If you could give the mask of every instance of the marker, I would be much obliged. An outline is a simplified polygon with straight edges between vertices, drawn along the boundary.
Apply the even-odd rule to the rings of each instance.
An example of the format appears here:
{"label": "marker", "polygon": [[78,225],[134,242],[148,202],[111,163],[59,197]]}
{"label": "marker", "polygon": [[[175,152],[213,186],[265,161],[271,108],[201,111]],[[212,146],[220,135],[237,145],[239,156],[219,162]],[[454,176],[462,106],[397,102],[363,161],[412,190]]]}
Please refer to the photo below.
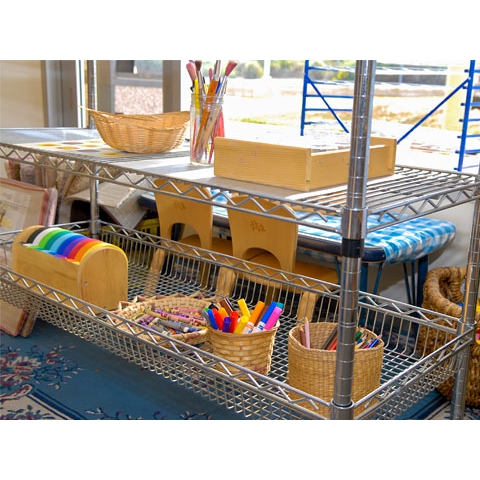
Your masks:
{"label": "marker", "polygon": [[222,332],[229,333],[230,333],[231,319],[231,318],[227,316],[223,319]]}
{"label": "marker", "polygon": [[237,311],[232,311],[232,312],[230,315],[231,320],[230,331],[233,334],[238,324],[239,319],[239,315]]}
{"label": "marker", "polygon": [[233,307],[230,302],[227,298],[222,298],[220,301],[220,305],[226,310],[229,316],[231,316],[232,312],[234,311]]}
{"label": "marker", "polygon": [[218,312],[222,318],[223,319],[225,319],[225,317],[229,316],[229,315],[226,309],[222,307],[218,309]]}
{"label": "marker", "polygon": [[237,302],[241,312],[242,316],[246,316],[250,318],[251,314],[248,308],[244,299],[239,299],[238,302]]}
{"label": "marker", "polygon": [[254,326],[256,325],[259,319],[261,314],[263,311],[265,307],[265,303],[262,301],[258,301],[252,313],[251,312],[250,320]]}
{"label": "marker", "polygon": [[250,319],[246,316],[242,316],[239,321],[237,326],[234,331],[234,334],[240,334],[244,333],[244,330],[249,320]]}
{"label": "marker", "polygon": [[262,316],[259,322],[256,327],[252,330],[252,332],[264,330],[265,325],[272,314],[274,310],[277,306],[277,302],[272,302],[268,308]]}
{"label": "marker", "polygon": [[[269,330],[273,328],[274,328],[277,323],[279,317],[283,310],[279,307],[275,307],[270,317],[265,325],[264,330]],[[305,347],[310,348],[310,339],[308,329],[308,322],[306,322],[305,325],[306,329],[305,330],[306,342],[307,346]]]}
{"label": "marker", "polygon": [[219,330],[222,330],[223,324],[223,319],[218,311],[218,309],[214,308],[212,311],[215,318],[215,320]]}
{"label": "marker", "polygon": [[218,330],[219,328],[216,322],[214,314],[212,309],[208,308],[207,311],[209,317],[209,321],[210,325],[213,329]]}

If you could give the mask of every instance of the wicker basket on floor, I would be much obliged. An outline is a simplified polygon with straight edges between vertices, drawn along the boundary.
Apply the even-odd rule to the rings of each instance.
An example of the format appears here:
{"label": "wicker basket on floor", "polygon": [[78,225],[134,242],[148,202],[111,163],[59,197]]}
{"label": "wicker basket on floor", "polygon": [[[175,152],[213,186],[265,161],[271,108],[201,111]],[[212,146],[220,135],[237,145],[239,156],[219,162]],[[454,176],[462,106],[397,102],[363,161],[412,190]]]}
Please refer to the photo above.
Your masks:
{"label": "wicker basket on floor", "polygon": [[131,153],[150,154],[167,152],[179,146],[184,140],[189,122],[190,113],[186,111],[147,115],[133,115],[115,114],[88,109],[87,110],[94,121],[97,129],[104,142],[115,149]]}
{"label": "wicker basket on floor", "polygon": [[[187,296],[180,294],[174,294],[169,296],[148,298],[138,302],[132,302],[113,312],[119,316],[128,320],[133,320],[149,310],[154,310],[157,308],[166,308],[187,307],[195,309],[203,309],[209,306],[213,300],[209,299],[197,298],[193,296]],[[171,338],[182,341],[191,345],[199,345],[207,340],[208,331],[205,329],[199,332],[195,332],[171,335]],[[150,336],[146,334],[142,328],[132,325],[132,329],[142,338],[150,341]],[[129,331],[129,327],[124,324],[119,324],[117,327],[125,331]],[[158,339],[162,338],[158,335]]]}
{"label": "wicker basket on floor", "polygon": [[[424,298],[422,306],[432,311],[458,318],[462,316],[462,308],[458,303],[463,301],[462,287],[466,277],[466,269],[457,267],[441,267],[428,271],[424,286]],[[475,341],[471,349],[465,400],[466,405],[476,407],[480,406],[480,345]],[[453,339],[453,335],[442,332],[434,336],[427,334],[432,330],[425,327],[420,327],[418,347],[421,351],[429,354],[442,345]],[[438,387],[438,391],[450,400],[453,393],[454,378],[452,377]],[[476,329],[480,329],[480,313],[476,313]],[[441,320],[438,324],[446,324]]]}
{"label": "wicker basket on floor", "polygon": [[[333,350],[325,350],[321,348],[337,324],[326,322],[313,323],[309,325],[311,348],[307,348],[302,345],[300,339],[300,324],[290,330],[288,340],[288,382],[291,386],[328,402],[332,400],[334,393],[334,383],[337,351]],[[354,352],[354,369],[352,387],[352,399],[355,403],[379,387],[383,361],[384,343],[381,339],[376,346],[370,349],[359,349]],[[320,407],[317,413],[328,418],[330,411],[328,407]],[[359,407],[354,410],[354,415],[358,415],[365,407]],[[312,404],[301,404],[306,408],[316,411]],[[375,337],[374,333],[364,329],[370,337]],[[296,394],[292,393],[294,399],[300,398]]]}

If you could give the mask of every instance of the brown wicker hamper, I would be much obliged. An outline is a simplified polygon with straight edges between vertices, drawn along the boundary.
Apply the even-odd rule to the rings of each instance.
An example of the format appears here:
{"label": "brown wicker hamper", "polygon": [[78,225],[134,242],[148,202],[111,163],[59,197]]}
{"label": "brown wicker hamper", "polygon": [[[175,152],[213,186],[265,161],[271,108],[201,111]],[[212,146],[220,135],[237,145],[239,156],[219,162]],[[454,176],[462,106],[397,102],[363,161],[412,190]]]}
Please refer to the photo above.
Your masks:
{"label": "brown wicker hamper", "polygon": [[[428,271],[424,286],[424,298],[422,306],[427,309],[454,317],[460,318],[462,314],[462,308],[458,303],[463,301],[462,286],[466,277],[466,269],[457,267],[441,267]],[[466,405],[476,407],[480,406],[480,345],[475,341],[471,349],[465,400]],[[428,328],[422,327],[419,330],[419,348],[429,354],[434,351],[436,339],[427,337]],[[438,391],[450,400],[453,393],[454,378],[452,377],[438,387]],[[480,313],[476,313],[476,329],[480,328]],[[445,343],[453,338],[445,333],[441,340]]]}

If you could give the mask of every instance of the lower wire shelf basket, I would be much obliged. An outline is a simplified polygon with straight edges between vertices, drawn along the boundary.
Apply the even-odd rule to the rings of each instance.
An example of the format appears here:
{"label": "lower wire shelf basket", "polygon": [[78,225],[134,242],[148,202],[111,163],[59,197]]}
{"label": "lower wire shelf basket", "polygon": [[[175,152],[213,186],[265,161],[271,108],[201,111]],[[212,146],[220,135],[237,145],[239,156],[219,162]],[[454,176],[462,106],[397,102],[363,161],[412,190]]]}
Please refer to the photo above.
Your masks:
{"label": "lower wire shelf basket", "polygon": [[[129,260],[129,302],[138,297],[179,294],[200,295],[206,298],[227,296],[232,300],[244,299],[249,307],[266,298],[284,303],[284,307],[274,346],[270,372],[264,376],[214,355],[208,344],[190,345],[165,335],[152,334],[146,329],[132,328],[132,321],[21,276],[2,265],[0,272],[0,299],[35,314],[38,318],[82,338],[170,380],[199,395],[235,411],[250,419],[324,419],[329,417],[318,413],[330,408],[331,399],[320,399],[288,385],[288,334],[305,316],[303,299],[306,294],[316,301],[311,322],[337,322],[341,288],[321,281],[314,284],[294,275],[278,271],[278,275],[267,274],[261,266],[168,240],[146,233],[102,223],[100,231],[101,240],[118,246],[124,250]],[[380,386],[354,404],[357,419],[395,419],[456,372],[462,352],[471,346],[471,330],[457,335],[457,318],[435,313],[433,319],[430,311],[360,291],[358,315],[358,323],[380,337],[385,344]],[[439,338],[438,347],[428,354],[418,346],[418,329],[423,325],[431,339]],[[160,272],[152,275],[151,264],[160,252],[164,261]],[[61,225],[88,235],[88,227],[81,224]],[[0,246],[7,250],[13,240],[11,234],[0,239]],[[445,337],[440,332],[450,332],[452,340],[445,345],[440,340]]]}

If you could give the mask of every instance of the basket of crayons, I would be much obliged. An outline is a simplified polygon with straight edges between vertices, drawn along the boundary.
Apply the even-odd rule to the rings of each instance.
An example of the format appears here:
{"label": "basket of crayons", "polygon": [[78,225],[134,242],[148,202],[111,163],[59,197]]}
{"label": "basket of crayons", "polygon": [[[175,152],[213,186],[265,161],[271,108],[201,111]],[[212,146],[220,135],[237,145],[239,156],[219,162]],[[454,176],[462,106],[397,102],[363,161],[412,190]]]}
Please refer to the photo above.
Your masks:
{"label": "basket of crayons", "polygon": [[[327,322],[307,322],[302,323],[290,330],[288,340],[288,383],[293,387],[328,402],[332,400],[334,393],[334,382],[336,363],[336,352],[338,324]],[[354,355],[354,369],[352,387],[352,399],[355,403],[379,387],[383,358],[384,342],[372,332],[363,328],[357,328],[356,345]],[[329,407],[319,407],[319,413],[325,417],[329,417]],[[310,403],[305,403],[304,408],[315,409]],[[354,413],[358,414],[361,407],[357,407]],[[292,393],[293,398],[299,397]]]}
{"label": "basket of crayons", "polygon": [[[265,375],[270,371],[271,361],[276,334],[279,327],[279,317],[284,308],[282,304],[274,302],[267,306],[264,302],[258,301],[254,309],[250,311],[247,306],[244,299],[237,300],[238,308],[234,308],[228,299],[223,299],[217,307],[213,305],[206,310],[209,317],[208,337],[213,353],[217,356],[258,373]],[[236,374],[241,370],[228,366],[229,372]],[[217,365],[218,370],[222,368]]]}
{"label": "basket of crayons", "polygon": [[143,154],[163,153],[178,147],[184,141],[191,114],[186,111],[147,115],[135,115],[115,114],[88,109],[86,109],[93,119],[97,130],[104,141],[111,147],[125,152]]}
{"label": "basket of crayons", "polygon": [[150,330],[150,335],[160,333],[192,345],[197,345],[206,341],[207,335],[207,323],[203,312],[211,304],[211,300],[178,294],[167,296],[158,296],[146,299],[141,298],[134,302],[123,304],[121,308],[113,312],[121,317],[134,322],[144,328],[136,327],[134,323],[128,325],[122,324],[117,325],[121,329],[127,332],[131,329],[141,337],[149,340],[150,336],[144,330]]}

